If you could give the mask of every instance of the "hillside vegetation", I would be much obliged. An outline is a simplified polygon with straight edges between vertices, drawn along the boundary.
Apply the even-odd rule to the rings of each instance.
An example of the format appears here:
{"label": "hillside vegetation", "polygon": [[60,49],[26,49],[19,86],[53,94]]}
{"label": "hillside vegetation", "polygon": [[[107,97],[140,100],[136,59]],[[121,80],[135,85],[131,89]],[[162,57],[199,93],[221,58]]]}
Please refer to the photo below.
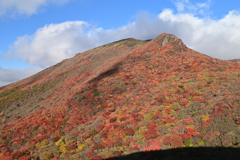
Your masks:
{"label": "hillside vegetation", "polygon": [[[103,159],[108,158],[117,159],[167,159],[179,155],[179,157],[199,157],[211,157],[211,147],[219,147],[224,150],[216,152],[218,156],[224,152],[231,160],[239,156],[240,134],[240,64],[210,57],[188,48],[180,39],[170,34],[163,33],[151,41],[143,41],[130,38],[104,45],[83,53],[78,53],[72,58],[63,61],[28,78],[0,88],[0,159],[19,159],[23,160],[38,159],[42,160],[49,159]],[[200,147],[209,147],[202,151]],[[190,151],[184,152],[184,148]]]}

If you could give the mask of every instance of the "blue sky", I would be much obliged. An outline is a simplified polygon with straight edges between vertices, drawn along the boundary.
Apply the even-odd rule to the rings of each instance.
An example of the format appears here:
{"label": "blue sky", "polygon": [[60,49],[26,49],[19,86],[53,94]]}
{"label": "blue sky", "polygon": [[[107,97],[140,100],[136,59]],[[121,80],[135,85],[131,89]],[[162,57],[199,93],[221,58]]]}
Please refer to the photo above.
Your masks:
{"label": "blue sky", "polygon": [[82,52],[101,45],[125,38],[131,37],[139,39],[147,39],[154,38],[163,32],[173,34],[182,39],[187,46],[195,50],[213,57],[225,60],[237,58],[240,58],[240,47],[239,43],[240,39],[240,1],[232,0],[160,0],[130,0],[113,1],[111,0],[14,0],[0,0],[0,86],[2,86],[25,78],[57,63],[64,59],[72,57],[77,53]]}

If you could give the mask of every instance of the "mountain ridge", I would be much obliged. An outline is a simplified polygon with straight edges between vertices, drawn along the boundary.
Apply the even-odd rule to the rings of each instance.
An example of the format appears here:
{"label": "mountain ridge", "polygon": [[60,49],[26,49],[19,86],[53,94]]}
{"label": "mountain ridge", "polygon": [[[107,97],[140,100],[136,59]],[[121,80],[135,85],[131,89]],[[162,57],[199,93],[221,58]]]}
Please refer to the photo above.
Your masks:
{"label": "mountain ridge", "polygon": [[65,60],[34,75],[21,81],[11,84],[0,89],[0,150],[0,157],[7,159],[15,158],[50,159],[54,158],[87,159],[96,157],[109,158],[117,155],[128,154],[138,151],[144,151],[193,146],[227,146],[239,147],[240,140],[239,135],[240,114],[239,107],[239,79],[240,64],[212,58],[190,49],[178,38],[171,34],[164,33],[150,41],[145,41],[133,39],[125,39],[101,46],[85,52],[77,54],[72,58]]}

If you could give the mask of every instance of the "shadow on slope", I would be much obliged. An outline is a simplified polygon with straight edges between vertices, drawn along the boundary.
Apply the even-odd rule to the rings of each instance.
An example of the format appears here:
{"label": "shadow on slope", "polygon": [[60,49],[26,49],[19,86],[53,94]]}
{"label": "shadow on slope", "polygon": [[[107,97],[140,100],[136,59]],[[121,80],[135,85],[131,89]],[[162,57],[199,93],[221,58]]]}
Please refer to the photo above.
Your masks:
{"label": "shadow on slope", "polygon": [[112,158],[108,158],[107,160],[239,160],[240,158],[240,148],[214,147],[195,147],[197,148],[191,147],[187,147],[189,148],[182,148],[163,150],[155,151],[139,152],[133,153],[125,156],[121,156]]}
{"label": "shadow on slope", "polygon": [[102,79],[111,75],[113,75],[117,73],[119,69],[119,66],[123,63],[120,62],[116,64],[111,67],[111,68],[104,72],[100,74],[96,77],[88,82],[90,85],[90,83],[94,83],[96,86],[96,82],[97,83]]}

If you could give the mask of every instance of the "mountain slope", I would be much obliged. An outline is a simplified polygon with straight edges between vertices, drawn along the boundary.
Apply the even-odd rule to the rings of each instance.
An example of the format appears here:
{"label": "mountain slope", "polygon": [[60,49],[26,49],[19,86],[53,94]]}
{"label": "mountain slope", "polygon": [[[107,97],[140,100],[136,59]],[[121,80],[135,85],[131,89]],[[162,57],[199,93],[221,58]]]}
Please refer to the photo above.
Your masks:
{"label": "mountain slope", "polygon": [[108,158],[143,151],[166,149],[191,146],[196,147],[240,147],[240,112],[239,108],[240,64],[208,57],[186,47],[180,39],[171,34],[162,34],[149,42],[132,39],[127,39],[107,44],[77,55],[28,78],[10,85],[0,88],[0,159],[12,159],[16,158],[29,159],[51,159],[55,158],[86,159]]}
{"label": "mountain slope", "polygon": [[240,59],[235,59],[231,60],[228,61],[230,61],[238,63],[240,63]]}

